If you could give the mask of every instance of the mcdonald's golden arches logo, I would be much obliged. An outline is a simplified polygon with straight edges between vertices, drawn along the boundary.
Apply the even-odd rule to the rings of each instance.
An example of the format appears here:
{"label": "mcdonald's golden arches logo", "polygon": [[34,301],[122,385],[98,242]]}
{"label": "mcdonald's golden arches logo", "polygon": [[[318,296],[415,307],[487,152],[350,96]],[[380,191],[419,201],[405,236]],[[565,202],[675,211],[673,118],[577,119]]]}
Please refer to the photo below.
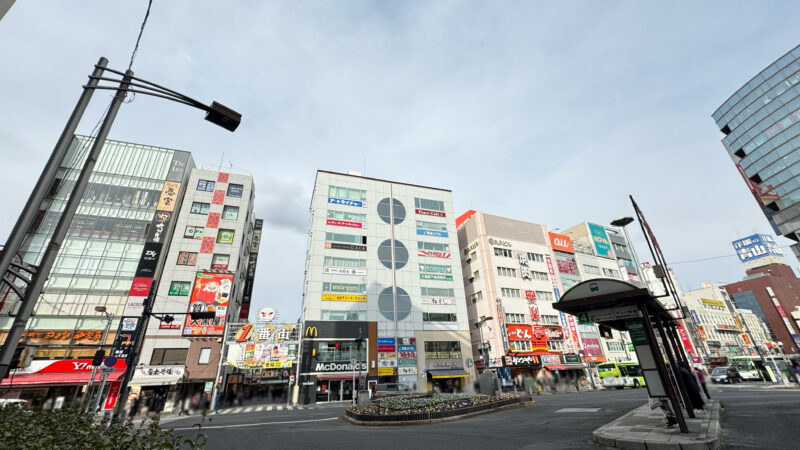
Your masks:
{"label": "mcdonald's golden arches logo", "polygon": [[317,337],[318,333],[317,328],[313,326],[310,326],[306,328],[305,332],[305,336],[308,337]]}

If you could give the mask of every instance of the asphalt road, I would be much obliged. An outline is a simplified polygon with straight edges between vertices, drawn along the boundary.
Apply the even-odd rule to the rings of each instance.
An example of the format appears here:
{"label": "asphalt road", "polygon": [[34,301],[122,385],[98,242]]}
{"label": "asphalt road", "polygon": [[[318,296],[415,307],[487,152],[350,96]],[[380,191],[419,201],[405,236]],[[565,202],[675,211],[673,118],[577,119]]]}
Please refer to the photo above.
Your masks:
{"label": "asphalt road", "polygon": [[[540,449],[599,449],[591,441],[592,430],[647,402],[645,389],[537,395],[535,406],[508,410],[447,423],[424,425],[377,427],[351,425],[342,419],[342,406],[307,410],[266,411],[212,416],[212,421],[202,427],[208,438],[207,449],[241,450],[255,448],[383,449],[463,449],[467,448]],[[725,403],[723,415],[723,445],[729,449],[800,449],[796,428],[800,422],[800,390],[765,389],[758,384],[742,384],[733,386],[709,386],[713,397]],[[190,428],[199,418],[166,419],[163,424],[190,438],[196,433]]]}

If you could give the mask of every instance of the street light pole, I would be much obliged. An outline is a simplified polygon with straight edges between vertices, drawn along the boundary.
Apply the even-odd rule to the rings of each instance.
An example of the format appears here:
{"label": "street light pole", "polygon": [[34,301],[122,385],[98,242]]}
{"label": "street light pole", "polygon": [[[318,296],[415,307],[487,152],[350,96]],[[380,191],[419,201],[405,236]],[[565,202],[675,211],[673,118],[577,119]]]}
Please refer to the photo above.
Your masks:
{"label": "street light pole", "polygon": [[[114,315],[112,313],[108,313],[105,306],[96,306],[94,311],[100,312],[105,314],[106,320],[106,326],[102,335],[98,350],[102,350],[107,338]],[[87,385],[86,393],[86,397],[90,398],[91,394],[91,390],[94,380],[96,376],[98,366],[93,365],[91,375]]]}
{"label": "street light pole", "polygon": [[214,411],[217,403],[218,386],[220,383],[221,374],[223,369],[226,356],[226,352],[227,338],[229,330],[230,321],[226,320],[223,334],[222,343],[220,354],[217,373],[214,382],[212,389],[212,393],[210,405],[210,411]]}

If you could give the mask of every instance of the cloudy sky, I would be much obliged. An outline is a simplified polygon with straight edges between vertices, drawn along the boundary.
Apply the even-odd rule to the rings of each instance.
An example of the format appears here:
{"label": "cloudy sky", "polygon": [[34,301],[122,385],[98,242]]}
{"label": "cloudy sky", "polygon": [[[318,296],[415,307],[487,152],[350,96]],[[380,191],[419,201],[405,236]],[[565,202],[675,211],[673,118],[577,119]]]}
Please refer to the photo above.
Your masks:
{"label": "cloudy sky", "polygon": [[[684,288],[697,288],[702,281],[732,282],[745,275],[729,243],[738,237],[772,231],[724,150],[711,113],[740,86],[798,43],[797,26],[800,2],[673,2],[293,1],[155,1],[133,68],[135,74],[206,102],[216,100],[243,113],[242,126],[233,134],[203,121],[203,112],[140,95],[122,108],[109,138],[191,151],[199,166],[249,171],[256,178],[256,214],[266,220],[255,289],[254,307],[273,306],[288,320],[296,320],[300,310],[309,203],[316,170],[360,171],[368,176],[452,189],[457,213],[471,208],[563,229],[585,220],[604,224],[617,217],[633,214],[627,195],[636,196]],[[0,191],[0,239],[5,240],[80,93],[80,87],[100,56],[108,57],[111,68],[126,69],[147,6],[147,1],[18,1],[0,22]],[[98,92],[78,132],[89,134],[111,97]],[[643,261],[647,250],[638,230],[631,230]]]}

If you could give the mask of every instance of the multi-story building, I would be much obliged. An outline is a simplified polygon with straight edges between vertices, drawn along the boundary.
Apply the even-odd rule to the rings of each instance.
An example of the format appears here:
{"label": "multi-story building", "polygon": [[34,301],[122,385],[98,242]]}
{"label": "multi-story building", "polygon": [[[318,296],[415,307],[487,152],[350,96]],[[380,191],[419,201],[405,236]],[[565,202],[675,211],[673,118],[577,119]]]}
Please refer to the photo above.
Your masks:
{"label": "multi-story building", "polygon": [[[13,378],[3,379],[3,387],[13,386],[5,395],[29,398],[36,404],[59,397],[73,399],[80,388],[88,382],[92,368],[88,364],[99,346],[107,352],[115,338],[118,323],[130,294],[139,287],[135,280],[155,277],[164,261],[159,250],[170,243],[173,210],[180,206],[182,186],[194,164],[189,152],[108,140],[104,147],[79,206],[23,337],[23,344],[35,348],[32,366],[13,372]],[[55,181],[20,249],[20,254],[26,263],[39,264],[93,141],[89,137],[75,136],[60,167]],[[0,340],[4,338],[13,318],[9,314],[19,306],[11,295],[0,310]],[[120,377],[125,364],[121,360],[108,378],[110,382]],[[156,252],[144,258],[146,249]],[[167,213],[165,220],[161,220],[163,211]]]}
{"label": "multi-story building", "polygon": [[[370,382],[400,382],[415,390],[472,391],[475,374],[470,347],[469,325],[460,266],[455,257],[458,250],[451,194],[448,190],[320,170],[317,174],[311,204],[311,215],[302,314],[304,326],[299,373],[302,401],[351,398],[353,371],[363,370]],[[366,339],[366,348],[356,341],[359,337]]]}
{"label": "multi-story building", "polygon": [[[170,314],[175,320],[168,323],[153,318],[149,322],[138,366],[130,385],[135,392],[140,389],[144,396],[165,396],[167,410],[178,395],[189,395],[203,390],[205,383],[215,379],[221,352],[221,343],[218,338],[222,336],[226,323],[238,321],[246,293],[245,287],[253,248],[257,253],[256,220],[253,213],[255,195],[253,179],[248,175],[199,169],[193,169],[187,181],[182,205],[177,212],[174,229],[162,272],[158,279],[152,311],[160,316]],[[217,318],[194,321],[187,315],[177,313],[215,311]],[[171,387],[182,382],[180,390]]]}
{"label": "multi-story building", "polygon": [[[724,135],[722,143],[776,233],[780,234],[796,242],[800,241],[800,175],[800,92],[800,45],[768,66],[739,89],[711,115]],[[800,248],[797,243],[791,246],[795,256],[800,257]]]}
{"label": "multi-story building", "polygon": [[[577,320],[558,312],[552,306],[563,291],[562,281],[555,267],[563,265],[550,248],[550,237],[545,226],[492,215],[470,210],[458,218],[458,237],[469,320],[474,358],[480,370],[495,370],[502,381],[534,375],[543,367],[555,370],[573,370],[575,374],[583,376],[585,367],[578,357]],[[564,358],[568,353],[574,358]]]}
{"label": "multi-story building", "polygon": [[797,290],[800,286],[800,281],[789,265],[773,263],[745,270],[748,277],[741,281],[725,285],[724,288],[737,307],[750,310],[767,324],[771,332],[787,354],[796,354],[800,345],[798,338],[798,327],[787,314],[800,307],[800,295]]}

